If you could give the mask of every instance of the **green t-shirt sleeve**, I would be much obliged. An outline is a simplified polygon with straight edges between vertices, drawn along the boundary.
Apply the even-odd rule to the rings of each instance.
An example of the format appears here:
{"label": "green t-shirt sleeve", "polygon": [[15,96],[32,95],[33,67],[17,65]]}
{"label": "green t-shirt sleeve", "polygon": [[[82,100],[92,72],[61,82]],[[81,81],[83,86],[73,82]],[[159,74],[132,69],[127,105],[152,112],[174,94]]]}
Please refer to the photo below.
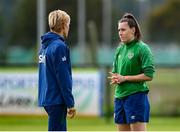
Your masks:
{"label": "green t-shirt sleeve", "polygon": [[141,62],[141,67],[144,74],[149,77],[153,78],[153,75],[155,71],[154,61],[152,53],[149,47],[150,46],[145,45],[143,46],[142,47],[140,51],[142,53],[140,54],[141,58],[140,56]]}

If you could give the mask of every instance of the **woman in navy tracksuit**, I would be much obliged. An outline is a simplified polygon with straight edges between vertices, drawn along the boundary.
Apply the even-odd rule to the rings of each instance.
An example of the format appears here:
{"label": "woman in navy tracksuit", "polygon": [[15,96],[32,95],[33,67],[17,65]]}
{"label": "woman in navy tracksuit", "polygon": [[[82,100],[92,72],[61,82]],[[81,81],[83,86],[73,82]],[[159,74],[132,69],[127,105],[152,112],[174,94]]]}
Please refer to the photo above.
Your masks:
{"label": "woman in navy tracksuit", "polygon": [[42,47],[39,54],[39,85],[38,102],[39,106],[44,107],[48,115],[48,130],[51,131],[65,131],[67,130],[66,125],[66,121],[67,113],[70,117],[70,118],[74,117],[76,113],[76,111],[74,107],[74,99],[72,93],[72,82],[71,65],[70,58],[69,49],[65,43],[64,37],[65,39],[68,35],[70,21],[70,17],[66,12],[59,10],[55,10],[50,13],[49,16],[48,23],[49,21],[50,32],[48,32],[41,37],[42,41]]}

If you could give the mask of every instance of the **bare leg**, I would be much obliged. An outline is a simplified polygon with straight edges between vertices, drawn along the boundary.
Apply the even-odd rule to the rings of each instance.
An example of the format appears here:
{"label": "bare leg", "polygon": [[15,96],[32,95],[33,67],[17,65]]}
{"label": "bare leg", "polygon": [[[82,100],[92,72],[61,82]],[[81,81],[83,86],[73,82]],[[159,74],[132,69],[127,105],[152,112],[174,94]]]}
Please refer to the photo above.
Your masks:
{"label": "bare leg", "polygon": [[131,129],[130,130],[130,125],[126,124],[117,124],[118,131],[130,131]]}
{"label": "bare leg", "polygon": [[130,127],[131,131],[146,131],[146,123],[142,122],[135,122],[137,123],[130,124]]}

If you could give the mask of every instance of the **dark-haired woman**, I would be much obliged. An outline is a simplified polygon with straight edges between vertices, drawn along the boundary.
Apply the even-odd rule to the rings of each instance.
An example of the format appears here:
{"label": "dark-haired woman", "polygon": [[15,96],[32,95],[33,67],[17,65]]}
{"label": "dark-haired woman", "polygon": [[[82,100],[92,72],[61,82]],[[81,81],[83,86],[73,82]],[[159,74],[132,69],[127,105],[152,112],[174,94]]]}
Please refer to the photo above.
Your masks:
{"label": "dark-haired woman", "polygon": [[120,20],[118,23],[118,30],[121,43],[119,47],[116,50],[115,56],[114,60],[112,73],[110,73],[111,84],[115,84],[115,89],[114,112],[114,119],[116,124],[119,131],[146,131],[146,124],[149,120],[150,108],[148,99],[147,95],[149,90],[147,84],[146,86],[146,81],[151,81],[155,70],[154,67],[153,58],[152,54],[148,45],[141,41],[141,34],[140,29],[138,23],[133,15],[127,12]]}

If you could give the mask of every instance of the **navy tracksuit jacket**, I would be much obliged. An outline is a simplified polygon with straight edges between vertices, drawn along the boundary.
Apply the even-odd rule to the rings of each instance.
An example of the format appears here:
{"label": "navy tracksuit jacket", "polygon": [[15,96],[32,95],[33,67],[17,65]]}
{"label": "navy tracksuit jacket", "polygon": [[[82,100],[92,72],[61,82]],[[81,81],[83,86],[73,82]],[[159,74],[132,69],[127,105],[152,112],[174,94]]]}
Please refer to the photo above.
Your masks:
{"label": "navy tracksuit jacket", "polygon": [[41,37],[42,41],[42,46],[39,55],[39,82],[38,105],[44,107],[44,106],[61,105],[61,104],[65,105],[69,108],[74,107],[74,99],[72,93],[72,80],[71,65],[70,58],[69,49],[65,43],[64,38],[61,36],[57,34],[52,32],[47,33]]}

